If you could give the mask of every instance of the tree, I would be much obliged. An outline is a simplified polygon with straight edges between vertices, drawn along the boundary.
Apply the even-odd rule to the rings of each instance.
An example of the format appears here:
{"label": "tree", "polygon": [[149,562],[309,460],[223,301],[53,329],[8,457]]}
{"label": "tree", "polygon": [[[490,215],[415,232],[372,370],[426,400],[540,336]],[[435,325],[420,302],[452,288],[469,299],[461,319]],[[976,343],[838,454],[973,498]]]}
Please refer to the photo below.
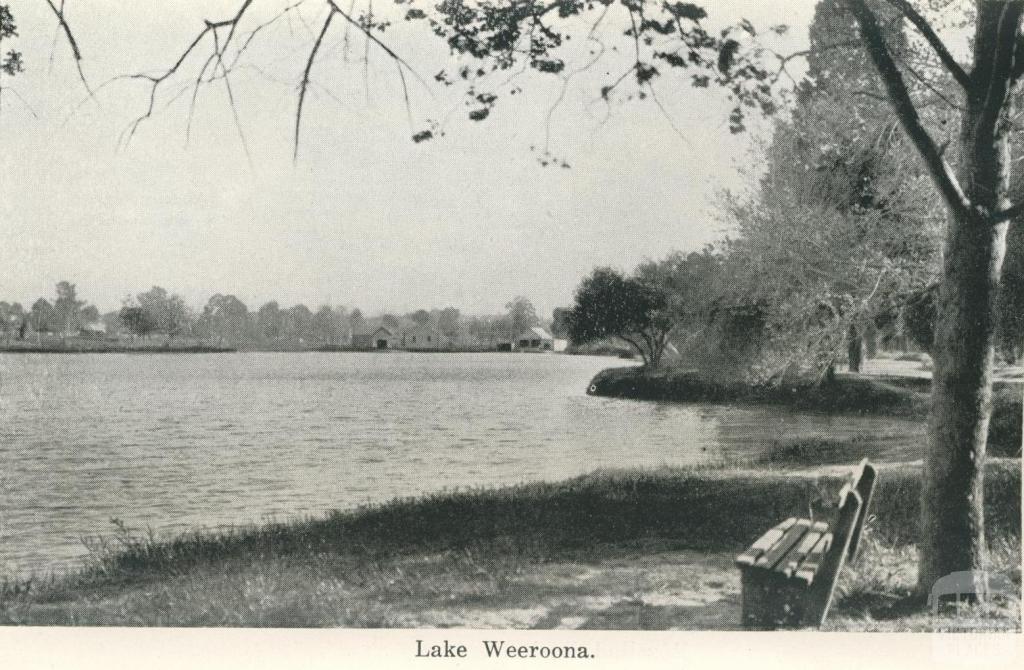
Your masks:
{"label": "tree", "polygon": [[968,69],[959,64],[925,17],[904,0],[893,3],[916,29],[960,89],[962,113],[954,170],[921,118],[919,104],[912,97],[875,12],[865,0],[848,0],[866,49],[876,67],[892,107],[948,210],[941,282],[937,305],[931,420],[922,491],[922,526],[918,586],[923,593],[939,578],[952,572],[986,567],[983,502],[986,437],[990,413],[995,332],[995,314],[1008,221],[1018,216],[1022,206],[1010,203],[1009,114],[1013,108],[1014,89],[1023,72],[1016,57],[1024,3],[981,0],[974,3],[973,65]]}
{"label": "tree", "polygon": [[506,311],[506,319],[512,338],[518,335],[529,328],[537,325],[539,321],[535,308],[530,300],[522,296],[517,296],[505,305]]}
{"label": "tree", "polygon": [[570,340],[578,345],[610,338],[619,338],[634,348],[640,355],[648,368],[657,367],[663,354],[671,327],[671,321],[667,314],[668,300],[662,291],[636,278],[628,278],[612,268],[598,268],[582,281],[575,294],[575,302],[565,319]]}
{"label": "tree", "polygon": [[1004,266],[1003,281],[999,298],[999,331],[1002,350],[1005,358],[1012,363],[1019,361],[1024,352],[1024,226],[1013,226],[1008,233],[1006,260]]}
{"label": "tree", "polygon": [[299,304],[287,309],[283,314],[284,332],[286,336],[290,341],[297,342],[303,342],[312,336],[313,330],[314,315],[305,305]]}
{"label": "tree", "polygon": [[234,295],[216,294],[210,298],[201,315],[201,330],[211,337],[216,337],[220,343],[228,342],[237,345],[248,339],[250,328],[248,307]]}
{"label": "tree", "polygon": [[22,325],[24,324],[27,317],[20,303],[8,303],[5,301],[0,301],[0,333],[4,333],[8,341],[15,332],[19,333],[19,339],[23,339]]}
{"label": "tree", "polygon": [[460,311],[453,307],[446,307],[440,311],[438,318],[438,327],[443,334],[450,338],[455,338],[459,335],[461,328],[461,318]]}
{"label": "tree", "polygon": [[145,322],[151,326],[150,331],[163,333],[170,338],[188,329],[191,319],[188,307],[180,296],[170,294],[162,287],[154,286],[149,291],[136,295],[136,303],[145,313]]}
{"label": "tree", "polygon": [[552,317],[551,331],[554,337],[563,338],[567,338],[567,327],[566,318],[571,308],[561,307],[553,308]]}
{"label": "tree", "polygon": [[[4,40],[9,40],[18,36],[16,23],[8,5],[0,5],[0,78],[6,75],[12,77],[23,71],[22,53],[11,48],[5,53],[2,48]],[[0,79],[0,105],[2,105],[3,81]]]}
{"label": "tree", "polygon": [[118,315],[119,320],[132,335],[139,337],[144,337],[156,330],[157,326],[148,312],[139,305],[127,302],[122,307]]}
{"label": "tree", "polygon": [[261,339],[273,341],[282,336],[284,318],[277,301],[272,300],[261,306],[257,312],[256,319],[256,326],[257,334]]}
{"label": "tree", "polygon": [[76,286],[66,281],[61,281],[56,286],[57,297],[53,307],[54,317],[57,321],[57,327],[61,329],[60,333],[67,334],[76,331],[80,324],[80,313],[86,302],[78,300]]}
{"label": "tree", "polygon": [[648,260],[638,266],[634,274],[641,283],[657,290],[666,300],[665,314],[673,323],[672,334],[677,347],[683,350],[696,340],[703,338],[713,319],[713,314],[722,292],[722,257],[711,248],[707,248],[702,251],[686,254],[675,252],[660,260]]}
{"label": "tree", "polygon": [[32,304],[29,316],[29,321],[33,330],[37,333],[49,333],[53,332],[55,316],[53,307],[45,298],[40,298]]}
{"label": "tree", "polygon": [[318,309],[313,318],[313,333],[315,338],[323,344],[336,344],[344,338],[346,322],[345,308],[340,306],[332,309],[329,305],[323,305]]}
{"label": "tree", "polygon": [[408,318],[410,319],[419,326],[423,326],[428,324],[432,318],[430,312],[424,309],[420,309],[408,314]]}
{"label": "tree", "polygon": [[81,323],[83,326],[87,326],[97,324],[102,319],[98,308],[91,304],[86,306],[81,310],[80,317]]}
{"label": "tree", "polygon": [[[801,83],[792,116],[778,123],[764,153],[765,171],[755,178],[756,188],[748,201],[726,200],[726,207],[736,221],[739,235],[726,248],[739,259],[733,265],[746,300],[767,304],[769,335],[763,356],[767,375],[813,374],[825,380],[845,353],[851,371],[859,371],[864,354],[865,335],[873,335],[878,314],[895,309],[910,296],[936,280],[942,220],[925,173],[908,143],[901,136],[867,52],[854,37],[856,20],[845,9],[844,0],[824,0],[818,4],[809,32],[808,80]],[[905,60],[909,49],[904,29],[883,0],[871,0],[885,15],[885,34],[896,55]],[[956,113],[936,105],[929,113],[938,126]]]}

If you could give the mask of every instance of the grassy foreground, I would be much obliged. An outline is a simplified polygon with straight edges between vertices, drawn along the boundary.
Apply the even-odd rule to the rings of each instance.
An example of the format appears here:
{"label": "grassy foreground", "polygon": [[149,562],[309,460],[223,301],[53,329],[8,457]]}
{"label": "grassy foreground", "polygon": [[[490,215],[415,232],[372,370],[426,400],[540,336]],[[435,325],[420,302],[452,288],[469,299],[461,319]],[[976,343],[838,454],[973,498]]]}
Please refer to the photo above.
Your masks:
{"label": "grassy foreground", "polygon": [[[82,571],[57,578],[7,582],[0,592],[0,621],[11,624],[67,625],[284,626],[415,626],[653,628],[730,628],[739,621],[739,576],[730,564],[733,556],[764,530],[788,515],[827,515],[846,468],[786,473],[768,468],[762,471],[674,469],[600,472],[557,483],[539,483],[496,489],[446,492],[307,520],[157,541],[122,532],[94,554]],[[863,629],[891,614],[913,584],[913,546],[917,527],[919,465],[883,465],[865,541],[870,548],[860,566],[847,574],[833,625]],[[993,570],[1011,571],[1019,586],[1021,473],[1019,460],[991,459],[986,484],[987,530],[995,550]],[[1018,602],[987,616],[1019,628]]]}

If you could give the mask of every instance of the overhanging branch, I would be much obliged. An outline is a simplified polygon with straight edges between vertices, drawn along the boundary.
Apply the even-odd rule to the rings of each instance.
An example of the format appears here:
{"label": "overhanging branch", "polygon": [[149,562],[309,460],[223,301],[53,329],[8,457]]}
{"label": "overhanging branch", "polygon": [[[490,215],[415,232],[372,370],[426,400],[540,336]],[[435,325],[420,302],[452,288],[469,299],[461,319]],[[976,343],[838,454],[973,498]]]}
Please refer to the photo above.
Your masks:
{"label": "overhanging branch", "polygon": [[918,31],[932,47],[941,62],[959,84],[965,89],[971,86],[971,77],[956,60],[926,19],[912,6],[908,0],[888,0],[889,3],[897,9],[916,27]]}
{"label": "overhanging branch", "polygon": [[965,214],[970,205],[951,169],[922,122],[897,65],[891,55],[876,16],[864,0],[846,0],[856,18],[868,53],[874,63],[885,86],[891,106],[908,136],[922,158],[929,173],[946,203],[958,215]]}

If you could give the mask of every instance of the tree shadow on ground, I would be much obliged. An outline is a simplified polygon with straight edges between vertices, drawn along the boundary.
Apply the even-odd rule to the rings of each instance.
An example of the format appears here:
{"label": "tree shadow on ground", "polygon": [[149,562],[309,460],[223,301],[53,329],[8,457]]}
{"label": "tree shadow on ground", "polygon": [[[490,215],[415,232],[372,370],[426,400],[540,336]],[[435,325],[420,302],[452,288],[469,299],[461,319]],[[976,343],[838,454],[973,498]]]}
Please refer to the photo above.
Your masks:
{"label": "tree shadow on ground", "polygon": [[531,627],[536,629],[569,628],[588,630],[740,630],[740,599],[727,597],[710,603],[678,604],[652,604],[639,599],[623,599],[600,611],[576,610],[570,607],[555,608],[546,617]]}

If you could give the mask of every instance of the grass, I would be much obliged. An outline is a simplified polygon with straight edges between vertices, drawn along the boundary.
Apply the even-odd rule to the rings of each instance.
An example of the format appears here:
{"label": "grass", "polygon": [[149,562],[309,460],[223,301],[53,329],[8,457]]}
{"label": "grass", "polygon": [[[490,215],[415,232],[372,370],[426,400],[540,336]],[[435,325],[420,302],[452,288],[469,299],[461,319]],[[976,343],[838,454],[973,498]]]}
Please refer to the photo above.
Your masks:
{"label": "grass", "polygon": [[868,528],[859,558],[845,569],[837,588],[837,603],[825,625],[824,630],[887,632],[928,631],[932,632],[1021,631],[1021,545],[1019,537],[997,539],[990,543],[988,564],[984,567],[989,573],[1007,575],[1017,585],[1017,594],[983,603],[965,604],[959,613],[952,602],[943,602],[937,616],[912,592],[917,579],[916,562],[916,549],[913,545],[897,544],[880,540]]}
{"label": "grass", "polygon": [[[832,383],[755,387],[736,382],[709,380],[692,371],[668,369],[649,371],[637,366],[605,369],[591,381],[590,393],[594,395],[642,400],[653,400],[683,402],[742,402],[776,404],[802,410],[838,414],[862,414],[896,416],[926,420],[930,407],[929,397],[931,381],[926,378],[898,377],[871,377],[852,374],[838,374]],[[988,443],[990,455],[1020,457],[1022,441],[1022,396],[1024,385],[999,383],[994,386]]]}
{"label": "grass", "polygon": [[[565,619],[597,627],[653,627],[675,625],[688,617],[723,628],[736,623],[736,575],[730,559],[765,529],[789,515],[830,515],[843,468],[787,473],[769,467],[758,470],[676,470],[599,472],[556,483],[540,483],[495,489],[451,491],[301,521],[219,532],[190,534],[167,540],[135,536],[123,526],[105,546],[96,547],[89,564],[78,572],[54,578],[6,582],[0,593],[0,621],[23,624],[304,626],[465,625],[508,627],[552,627]],[[872,541],[905,553],[916,538],[919,481],[917,466],[894,465],[882,467],[870,526]],[[993,543],[1009,538],[1019,546],[1021,473],[1019,460],[992,460],[986,481],[987,530]],[[844,616],[865,618],[856,607],[841,605]],[[897,596],[903,580],[884,587]],[[877,590],[854,583],[851,593]],[[875,585],[878,576],[868,576],[861,582]]]}

